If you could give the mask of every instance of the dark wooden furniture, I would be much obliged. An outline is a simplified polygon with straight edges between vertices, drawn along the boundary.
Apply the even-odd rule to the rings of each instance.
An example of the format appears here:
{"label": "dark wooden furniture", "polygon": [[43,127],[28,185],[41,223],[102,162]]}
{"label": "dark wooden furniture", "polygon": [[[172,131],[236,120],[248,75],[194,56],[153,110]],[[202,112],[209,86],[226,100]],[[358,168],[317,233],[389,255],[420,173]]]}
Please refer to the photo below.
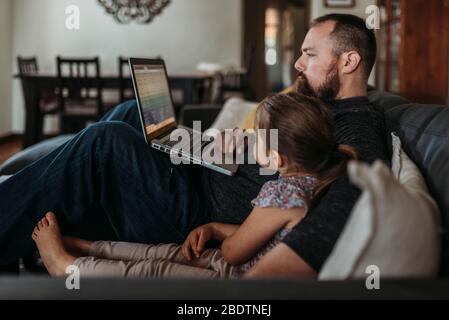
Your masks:
{"label": "dark wooden furniture", "polygon": [[61,111],[60,116],[61,133],[73,133],[81,130],[90,122],[96,121],[104,114],[102,98],[102,93],[100,77],[100,62],[98,57],[87,59],[82,59],[64,58],[57,56],[57,74],[59,85],[59,103]]}
{"label": "dark wooden furniture", "polygon": [[[35,116],[35,113],[26,114],[25,125],[27,131],[30,126],[36,125],[35,129],[37,142],[43,139],[44,135],[43,131],[44,127],[44,120],[46,115],[56,114],[59,110],[55,90],[48,88],[40,91],[40,95],[37,104],[38,111]],[[36,57],[25,58],[18,55],[17,62],[19,74],[23,80],[23,76],[33,76],[38,74],[39,70],[38,62]],[[28,82],[24,81],[21,81],[22,88],[25,105],[25,107],[32,103],[30,100],[30,96],[28,93],[30,90]]]}
{"label": "dark wooden furniture", "polygon": [[380,90],[390,91],[401,95],[414,102],[444,104],[449,103],[449,1],[403,0],[378,0],[378,5],[382,8],[381,12],[385,12],[380,28],[377,32],[379,51],[376,67],[376,87]]}
{"label": "dark wooden furniture", "polygon": [[[24,136],[24,148],[25,148],[38,142],[38,137],[39,127],[38,120],[40,115],[39,102],[42,96],[42,93],[48,90],[53,91],[59,87],[59,81],[58,76],[50,74],[22,75],[19,74],[14,77],[20,79],[27,88],[25,94],[26,98],[25,101],[27,124]],[[198,104],[202,102],[200,89],[203,83],[213,81],[213,74],[209,73],[187,73],[185,74],[169,74],[169,82],[172,89],[182,90],[183,94],[183,105],[192,104]],[[98,81],[102,90],[109,89],[114,89],[116,90],[120,88],[120,77],[117,75],[103,75],[98,79],[91,79],[95,86]],[[133,89],[131,78],[125,78],[125,88],[129,89]],[[61,78],[68,81],[66,77]]]}
{"label": "dark wooden furniture", "polygon": [[26,75],[30,75],[37,74],[39,71],[37,59],[36,57],[24,58],[18,55],[17,60],[18,64],[19,74]]}
{"label": "dark wooden furniture", "polygon": [[233,95],[237,94],[245,99],[254,101],[256,100],[255,95],[249,83],[249,75],[252,73],[254,61],[254,48],[248,48],[245,52],[245,68],[241,69],[229,70],[226,72],[220,72],[220,84],[219,89],[218,98],[215,103],[223,104],[227,98],[227,94]]}
{"label": "dark wooden furniture", "polygon": [[448,88],[449,58],[449,1],[445,0],[436,1],[414,0],[401,1],[401,42],[400,77],[401,81],[400,88],[400,93],[412,101],[427,103],[445,104],[449,102]]}
{"label": "dark wooden furniture", "polygon": [[246,99],[250,99],[249,95],[250,89],[248,79],[248,72],[245,70],[237,70],[233,71],[225,72],[219,75],[220,79],[220,83],[218,97],[216,102],[222,104],[227,99],[228,95],[238,95]]}

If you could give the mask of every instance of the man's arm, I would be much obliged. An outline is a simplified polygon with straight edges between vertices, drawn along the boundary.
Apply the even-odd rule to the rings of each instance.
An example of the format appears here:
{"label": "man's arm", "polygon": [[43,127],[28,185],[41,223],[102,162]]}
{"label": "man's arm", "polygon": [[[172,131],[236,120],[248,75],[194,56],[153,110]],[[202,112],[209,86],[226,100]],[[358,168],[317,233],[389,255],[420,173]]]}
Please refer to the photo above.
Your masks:
{"label": "man's arm", "polygon": [[281,243],[269,252],[252,268],[244,275],[244,278],[292,278],[315,279],[317,278],[317,274],[307,263],[285,244]]}

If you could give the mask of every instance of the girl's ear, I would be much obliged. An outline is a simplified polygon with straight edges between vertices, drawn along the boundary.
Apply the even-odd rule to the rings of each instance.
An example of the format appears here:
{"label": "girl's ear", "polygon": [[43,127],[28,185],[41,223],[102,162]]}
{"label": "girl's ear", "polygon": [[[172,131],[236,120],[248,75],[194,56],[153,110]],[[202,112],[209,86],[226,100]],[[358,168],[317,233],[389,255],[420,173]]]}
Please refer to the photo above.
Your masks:
{"label": "girl's ear", "polygon": [[285,163],[282,158],[282,157],[278,152],[274,150],[270,150],[269,154],[270,162],[270,166],[269,164],[270,169],[278,170],[278,169],[283,167],[285,164]]}

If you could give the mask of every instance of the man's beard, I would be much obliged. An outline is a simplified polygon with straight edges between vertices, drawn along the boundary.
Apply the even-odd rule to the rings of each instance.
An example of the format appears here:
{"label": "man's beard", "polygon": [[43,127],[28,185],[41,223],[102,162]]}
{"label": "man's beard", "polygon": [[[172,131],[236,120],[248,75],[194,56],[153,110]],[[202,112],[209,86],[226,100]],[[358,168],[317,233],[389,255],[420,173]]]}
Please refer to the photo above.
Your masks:
{"label": "man's beard", "polygon": [[300,72],[297,79],[295,83],[295,88],[297,92],[305,95],[315,97],[320,99],[326,102],[330,102],[334,101],[337,96],[340,89],[340,81],[338,73],[337,64],[332,69],[327,75],[325,80],[316,90],[312,88],[305,74]]}

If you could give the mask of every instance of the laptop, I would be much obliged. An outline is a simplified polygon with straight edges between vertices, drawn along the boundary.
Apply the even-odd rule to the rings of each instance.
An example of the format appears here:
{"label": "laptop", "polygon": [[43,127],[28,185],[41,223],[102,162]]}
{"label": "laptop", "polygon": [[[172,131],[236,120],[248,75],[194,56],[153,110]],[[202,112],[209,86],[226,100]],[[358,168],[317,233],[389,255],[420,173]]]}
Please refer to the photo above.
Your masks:
{"label": "laptop", "polygon": [[[176,154],[181,160],[186,160],[190,163],[197,164],[226,175],[231,176],[235,174],[238,168],[238,164],[218,164],[201,156],[203,153],[210,154],[213,147],[213,142],[205,141],[201,141],[202,133],[194,130],[190,128],[178,125],[175,118],[175,112],[164,61],[160,59],[152,59],[130,58],[129,62],[132,79],[139,112],[144,136],[148,145],[153,148],[171,155]],[[171,141],[170,136],[175,129],[183,129],[191,138],[178,141]]]}

